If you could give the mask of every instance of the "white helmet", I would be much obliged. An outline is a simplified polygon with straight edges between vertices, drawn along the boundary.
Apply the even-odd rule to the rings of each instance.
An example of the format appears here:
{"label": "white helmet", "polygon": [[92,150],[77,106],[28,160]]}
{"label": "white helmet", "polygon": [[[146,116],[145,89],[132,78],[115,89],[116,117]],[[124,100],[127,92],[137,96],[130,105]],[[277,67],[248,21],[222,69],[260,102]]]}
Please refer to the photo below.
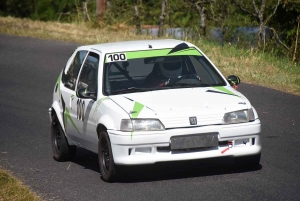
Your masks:
{"label": "white helmet", "polygon": [[162,74],[163,75],[166,77],[171,78],[176,78],[181,75],[182,71],[182,62],[180,58],[179,60],[177,56],[176,59],[172,59],[172,57],[171,57],[167,59],[165,59],[165,61],[159,63],[159,67]]}

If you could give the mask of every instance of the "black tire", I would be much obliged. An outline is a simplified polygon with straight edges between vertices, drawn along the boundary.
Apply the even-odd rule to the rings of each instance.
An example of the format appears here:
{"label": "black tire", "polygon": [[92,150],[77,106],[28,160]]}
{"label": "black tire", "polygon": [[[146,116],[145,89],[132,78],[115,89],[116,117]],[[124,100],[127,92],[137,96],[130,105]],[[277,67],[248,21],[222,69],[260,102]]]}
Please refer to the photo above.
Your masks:
{"label": "black tire", "polygon": [[116,178],[116,168],[114,163],[113,156],[112,152],[111,145],[108,135],[106,131],[101,131],[99,135],[98,148],[98,157],[100,169],[101,176],[102,180],[106,181],[107,182],[113,182]]}
{"label": "black tire", "polygon": [[76,153],[76,146],[71,146],[69,145],[66,137],[56,116],[57,115],[53,115],[52,117],[51,130],[51,141],[53,153],[53,158],[58,161],[67,161],[73,159]]}
{"label": "black tire", "polygon": [[235,158],[235,163],[240,166],[247,167],[257,167],[259,165],[261,156],[261,153],[258,153],[260,154],[255,155],[240,157]]}

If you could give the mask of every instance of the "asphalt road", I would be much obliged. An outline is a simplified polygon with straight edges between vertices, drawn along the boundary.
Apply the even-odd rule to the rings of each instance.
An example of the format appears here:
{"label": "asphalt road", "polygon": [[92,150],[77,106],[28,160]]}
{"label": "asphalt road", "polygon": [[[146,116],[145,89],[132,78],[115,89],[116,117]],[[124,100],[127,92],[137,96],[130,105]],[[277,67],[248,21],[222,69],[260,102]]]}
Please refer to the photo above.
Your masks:
{"label": "asphalt road", "polygon": [[263,151],[260,166],[256,168],[241,168],[229,165],[210,166],[204,165],[203,161],[161,164],[148,167],[140,167],[127,170],[127,176],[122,178],[117,183],[105,183],[100,179],[97,155],[88,151],[79,149],[73,162],[57,162],[53,160],[50,139],[50,129],[48,112],[52,99],[52,92],[59,73],[77,44],[54,41],[39,40],[31,38],[0,35],[0,166],[11,171],[42,197],[47,200],[172,200],[300,200],[300,97],[262,87],[245,84],[240,85],[239,90],[246,95],[258,111],[262,124]]}

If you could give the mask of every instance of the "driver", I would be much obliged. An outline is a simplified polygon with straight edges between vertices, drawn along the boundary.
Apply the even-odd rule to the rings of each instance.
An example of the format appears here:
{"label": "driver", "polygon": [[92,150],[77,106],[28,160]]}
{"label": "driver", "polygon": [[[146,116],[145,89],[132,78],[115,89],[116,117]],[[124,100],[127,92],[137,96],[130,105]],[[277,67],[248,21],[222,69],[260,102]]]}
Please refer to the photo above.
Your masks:
{"label": "driver", "polygon": [[145,81],[146,85],[150,87],[160,86],[164,86],[165,85],[164,83],[171,79],[177,78],[181,75],[182,71],[182,60],[179,58],[181,57],[166,57],[165,56],[164,61],[158,62],[154,64],[153,70],[147,77]]}

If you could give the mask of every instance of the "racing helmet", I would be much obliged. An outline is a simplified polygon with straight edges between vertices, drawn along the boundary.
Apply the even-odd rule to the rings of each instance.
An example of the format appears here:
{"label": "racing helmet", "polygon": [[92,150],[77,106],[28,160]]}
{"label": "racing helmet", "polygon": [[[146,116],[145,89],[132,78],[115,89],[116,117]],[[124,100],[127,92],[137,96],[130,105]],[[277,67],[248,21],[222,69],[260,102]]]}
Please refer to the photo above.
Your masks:
{"label": "racing helmet", "polygon": [[163,76],[167,77],[168,78],[176,78],[181,75],[182,71],[182,62],[180,57],[174,57],[170,56],[172,57],[165,57],[164,60],[165,61],[159,62],[159,68]]}

